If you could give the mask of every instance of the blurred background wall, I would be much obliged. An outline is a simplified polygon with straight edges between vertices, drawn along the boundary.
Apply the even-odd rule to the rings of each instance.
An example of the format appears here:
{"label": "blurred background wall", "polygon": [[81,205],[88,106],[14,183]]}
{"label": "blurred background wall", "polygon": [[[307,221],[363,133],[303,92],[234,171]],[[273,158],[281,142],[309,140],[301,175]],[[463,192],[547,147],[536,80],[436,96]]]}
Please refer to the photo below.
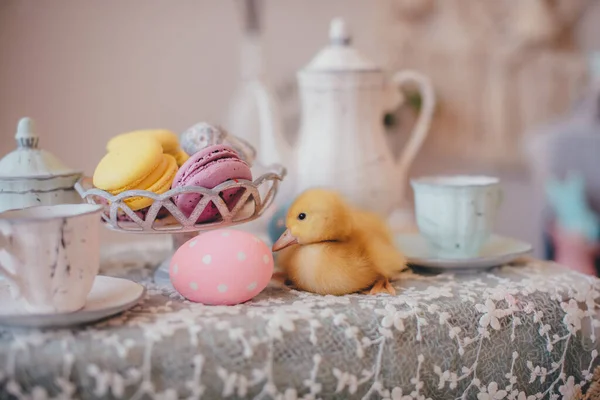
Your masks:
{"label": "blurred background wall", "polygon": [[[0,151],[3,155],[14,148],[13,136],[18,118],[28,115],[36,119],[42,146],[57,155],[68,165],[91,173],[104,152],[104,145],[109,137],[128,130],[150,127],[164,127],[179,132],[199,121],[224,123],[230,101],[240,77],[239,57],[242,28],[238,3],[233,0],[179,0],[175,2],[156,0],[115,0],[93,1],[67,0],[0,0]],[[265,56],[270,78],[285,102],[295,83],[295,72],[309,61],[326,42],[329,20],[337,15],[345,17],[353,28],[356,46],[373,59],[388,68],[401,66],[402,52],[390,56],[389,19],[390,0],[374,2],[369,0],[265,0],[262,20]],[[532,192],[530,179],[526,169],[458,162],[459,157],[453,155],[441,161],[424,151],[412,171],[412,175],[464,171],[498,174],[504,181],[507,195],[498,231],[539,244],[538,203]],[[584,53],[600,47],[600,1],[588,8],[575,31],[576,44]],[[438,125],[436,135],[443,135],[444,127]],[[289,99],[288,110],[297,105]]]}

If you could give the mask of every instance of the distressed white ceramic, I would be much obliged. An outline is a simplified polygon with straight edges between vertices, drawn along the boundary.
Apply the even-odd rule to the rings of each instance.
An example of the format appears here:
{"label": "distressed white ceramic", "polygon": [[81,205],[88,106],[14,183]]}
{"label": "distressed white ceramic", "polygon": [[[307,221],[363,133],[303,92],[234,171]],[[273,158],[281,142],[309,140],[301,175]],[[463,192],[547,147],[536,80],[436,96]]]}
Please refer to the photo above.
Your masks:
{"label": "distressed white ceramic", "polygon": [[454,176],[439,176],[427,177],[411,180],[415,198],[415,210],[417,225],[421,233],[429,244],[431,253],[440,258],[466,258],[475,257],[491,235],[502,200],[502,192],[499,179],[494,177],[458,175]]}
{"label": "distressed white ceramic", "polygon": [[475,257],[459,259],[453,258],[441,258],[432,252],[425,238],[419,234],[402,234],[395,237],[397,247],[404,253],[407,258],[408,263],[414,266],[423,267],[434,271],[450,270],[454,271],[461,270],[470,270],[485,269],[506,264],[526,255],[532,251],[532,245],[528,243],[515,239],[496,235],[492,235],[489,239],[482,247]]}
{"label": "distressed white ceramic", "polygon": [[[427,135],[435,104],[434,90],[428,78],[415,71],[402,71],[395,74],[391,83],[387,81],[383,71],[354,48],[348,26],[344,20],[337,18],[332,21],[330,28],[330,43],[297,75],[302,109],[301,125],[297,143],[284,159],[295,164],[296,180],[296,193],[308,188],[318,186],[336,189],[359,206],[387,216],[403,201],[408,170]],[[408,83],[414,84],[421,94],[422,106],[420,114],[409,140],[397,161],[386,141],[383,120],[385,112],[399,106],[402,100],[400,87]]]}
{"label": "distressed white ceramic", "polygon": [[22,118],[19,122],[16,135],[17,149],[0,160],[0,211],[42,205],[70,203],[82,203],[81,198],[74,189],[75,182],[80,178],[82,174],[67,167],[51,153],[38,148],[39,138],[36,133],[33,120],[29,118]]}
{"label": "distressed white ceramic", "polygon": [[6,278],[11,286],[14,298],[22,302],[27,311],[38,314],[60,313],[77,311],[83,307],[99,269],[99,238],[102,206],[87,204],[39,206],[0,213],[0,274]]}
{"label": "distressed white ceramic", "polygon": [[22,303],[12,298],[6,282],[0,282],[0,325],[19,327],[42,328],[55,328],[66,327],[94,322],[117,314],[133,307],[141,300],[145,292],[145,288],[141,284],[124,279],[105,276],[96,276],[91,290],[86,299],[85,306],[79,311],[68,313],[44,314],[31,314],[24,308]]}

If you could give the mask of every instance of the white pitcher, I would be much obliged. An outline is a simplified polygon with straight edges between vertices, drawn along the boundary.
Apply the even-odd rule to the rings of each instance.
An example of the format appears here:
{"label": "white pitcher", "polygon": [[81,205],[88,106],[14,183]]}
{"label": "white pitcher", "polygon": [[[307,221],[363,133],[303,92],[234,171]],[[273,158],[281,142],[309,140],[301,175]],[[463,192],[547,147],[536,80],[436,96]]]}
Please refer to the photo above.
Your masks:
{"label": "white pitcher", "polygon": [[[357,205],[387,216],[403,202],[408,170],[427,136],[435,105],[434,91],[428,78],[414,71],[402,71],[395,74],[391,82],[387,82],[382,70],[363,56],[351,46],[351,37],[346,23],[340,18],[333,20],[330,27],[330,42],[298,75],[299,90],[302,108],[301,128],[294,149],[280,150],[286,153],[282,158],[290,161],[296,182],[296,193],[317,186],[337,189]],[[408,82],[416,84],[422,97],[422,108],[410,138],[397,161],[387,143],[384,130],[383,119],[385,112],[399,106],[402,99],[400,87]]]}

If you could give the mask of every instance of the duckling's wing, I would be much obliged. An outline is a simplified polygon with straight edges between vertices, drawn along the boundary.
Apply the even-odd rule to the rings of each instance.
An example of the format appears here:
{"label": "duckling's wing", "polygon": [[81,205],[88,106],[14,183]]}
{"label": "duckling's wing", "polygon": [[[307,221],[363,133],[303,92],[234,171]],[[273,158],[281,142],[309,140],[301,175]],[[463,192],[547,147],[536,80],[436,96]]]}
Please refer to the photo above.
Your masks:
{"label": "duckling's wing", "polygon": [[395,247],[392,233],[385,221],[377,214],[360,210],[354,212],[356,234],[367,249],[370,261],[374,269],[381,275],[387,278],[390,278],[406,268],[406,259],[402,253]]}
{"label": "duckling's wing", "polygon": [[393,243],[393,239],[391,231],[385,221],[377,214],[360,210],[354,212],[354,222],[356,228],[369,237],[376,237],[388,243]]}
{"label": "duckling's wing", "polygon": [[391,244],[379,239],[372,239],[369,244],[370,256],[373,266],[377,271],[380,274],[387,278],[391,278],[395,275],[407,268],[407,262],[405,256]]}

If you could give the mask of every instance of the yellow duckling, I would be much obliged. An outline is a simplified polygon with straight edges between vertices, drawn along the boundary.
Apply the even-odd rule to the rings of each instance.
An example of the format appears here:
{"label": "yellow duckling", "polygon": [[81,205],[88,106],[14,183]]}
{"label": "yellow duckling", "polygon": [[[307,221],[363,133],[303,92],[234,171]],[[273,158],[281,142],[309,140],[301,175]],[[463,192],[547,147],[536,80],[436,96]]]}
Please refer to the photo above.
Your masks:
{"label": "yellow duckling", "polygon": [[320,294],[342,295],[370,289],[369,294],[385,293],[396,294],[388,279],[406,268],[406,259],[394,246],[391,233],[383,220],[376,214],[357,209],[347,204],[339,194],[331,190],[319,189],[310,189],[299,196],[290,207],[286,219],[286,230],[273,246],[273,251],[281,251],[277,261],[285,276],[299,289]]}

